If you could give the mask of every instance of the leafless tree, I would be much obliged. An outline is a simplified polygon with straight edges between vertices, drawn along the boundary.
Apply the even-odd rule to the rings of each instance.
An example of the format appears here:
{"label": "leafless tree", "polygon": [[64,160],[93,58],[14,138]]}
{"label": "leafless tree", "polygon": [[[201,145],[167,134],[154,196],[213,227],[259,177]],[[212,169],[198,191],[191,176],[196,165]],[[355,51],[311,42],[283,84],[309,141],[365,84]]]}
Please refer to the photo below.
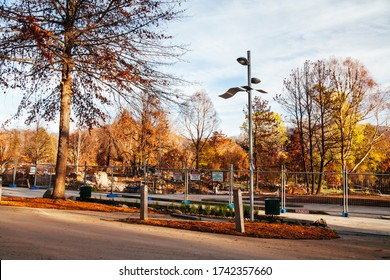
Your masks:
{"label": "leafless tree", "polygon": [[183,135],[189,139],[192,143],[195,151],[195,168],[198,169],[202,150],[207,141],[215,130],[217,129],[219,122],[214,106],[211,100],[205,91],[199,91],[194,93],[184,105],[180,116],[180,120],[184,128]]}

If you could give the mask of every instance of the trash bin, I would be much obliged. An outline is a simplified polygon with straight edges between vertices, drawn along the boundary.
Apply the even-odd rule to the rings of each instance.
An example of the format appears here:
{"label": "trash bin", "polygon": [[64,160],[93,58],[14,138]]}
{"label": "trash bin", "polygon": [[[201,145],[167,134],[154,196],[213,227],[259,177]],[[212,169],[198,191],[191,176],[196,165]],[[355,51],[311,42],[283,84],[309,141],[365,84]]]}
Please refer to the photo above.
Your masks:
{"label": "trash bin", "polygon": [[266,198],[265,201],[265,214],[268,215],[280,215],[280,199],[278,198]]}
{"label": "trash bin", "polygon": [[81,200],[86,199],[91,197],[92,189],[92,187],[84,185],[80,187],[80,198]]}

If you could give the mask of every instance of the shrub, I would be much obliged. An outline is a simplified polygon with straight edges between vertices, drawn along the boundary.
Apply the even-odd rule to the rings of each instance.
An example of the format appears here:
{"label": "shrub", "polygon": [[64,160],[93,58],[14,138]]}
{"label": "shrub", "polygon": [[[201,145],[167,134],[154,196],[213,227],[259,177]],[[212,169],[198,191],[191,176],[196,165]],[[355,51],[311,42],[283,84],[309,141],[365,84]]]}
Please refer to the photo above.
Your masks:
{"label": "shrub", "polygon": [[218,209],[216,207],[212,207],[210,213],[210,215],[217,216],[218,214]]}
{"label": "shrub", "polygon": [[197,214],[198,210],[196,206],[195,205],[191,205],[189,211],[191,214]]}
{"label": "shrub", "polygon": [[203,212],[205,215],[210,215],[211,213],[211,209],[210,205],[206,205],[205,210],[204,208]]}
{"label": "shrub", "polygon": [[181,204],[179,208],[179,209],[182,213],[186,213],[187,211],[187,206],[189,205]]}
{"label": "shrub", "polygon": [[248,206],[244,206],[243,209],[244,213],[244,217],[246,218],[250,218],[250,207]]}
{"label": "shrub", "polygon": [[234,209],[229,207],[227,207],[226,216],[229,217],[234,217]]}
{"label": "shrub", "polygon": [[198,214],[202,214],[203,212],[203,208],[202,204],[199,204],[198,207],[198,211],[197,209]]}
{"label": "shrub", "polygon": [[226,215],[227,210],[226,206],[219,206],[218,209],[218,216],[225,217]]}

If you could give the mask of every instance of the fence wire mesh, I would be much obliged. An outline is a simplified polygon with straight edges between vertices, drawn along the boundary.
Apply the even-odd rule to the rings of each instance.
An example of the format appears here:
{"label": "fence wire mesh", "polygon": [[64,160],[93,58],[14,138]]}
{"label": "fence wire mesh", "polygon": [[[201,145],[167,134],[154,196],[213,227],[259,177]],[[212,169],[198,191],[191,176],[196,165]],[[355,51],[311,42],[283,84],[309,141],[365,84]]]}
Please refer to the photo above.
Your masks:
{"label": "fence wire mesh", "polygon": [[[233,189],[241,189],[244,195],[248,195],[250,174],[248,170],[204,170],[196,170],[189,168],[175,169],[154,167],[118,166],[91,166],[86,165],[68,165],[67,170],[66,188],[70,190],[79,190],[82,185],[92,186],[94,192],[140,193],[140,186],[147,184],[150,194],[183,194],[184,198],[189,195],[224,195],[230,204]],[[363,205],[390,207],[390,174],[334,172],[311,173],[288,171],[283,167],[264,167],[254,172],[254,193],[255,201],[263,201],[268,197],[281,197],[283,209],[285,203],[301,201],[307,203]],[[20,164],[4,164],[1,171],[3,186],[36,187],[42,188],[53,187],[55,179],[55,166],[48,164]]]}

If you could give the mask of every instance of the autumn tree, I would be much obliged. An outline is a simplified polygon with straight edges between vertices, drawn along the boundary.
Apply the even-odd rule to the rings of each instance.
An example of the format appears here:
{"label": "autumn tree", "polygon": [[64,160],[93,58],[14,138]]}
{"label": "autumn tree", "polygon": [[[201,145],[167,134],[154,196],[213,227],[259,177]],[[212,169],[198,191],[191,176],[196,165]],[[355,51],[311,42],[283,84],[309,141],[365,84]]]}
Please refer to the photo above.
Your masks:
{"label": "autumn tree", "polygon": [[146,94],[142,94],[139,101],[138,110],[123,109],[112,123],[108,124],[101,128],[93,130],[98,131],[96,140],[98,144],[98,149],[97,161],[102,165],[110,165],[119,163],[129,165],[138,170],[146,165],[159,166],[163,155],[167,150],[171,148],[170,139],[171,133],[167,114],[157,100]]}
{"label": "autumn tree", "polygon": [[76,166],[76,172],[78,172],[78,167],[86,162],[92,163],[89,156],[92,154],[92,151],[95,151],[93,144],[89,141],[89,136],[91,131],[85,130],[80,129],[82,128],[78,128],[72,132],[70,136],[69,145],[70,150],[68,158],[68,161]]}
{"label": "autumn tree", "polygon": [[48,133],[46,129],[42,127],[37,122],[35,130],[26,131],[25,136],[24,154],[31,162],[35,164],[42,163],[51,163],[54,161],[56,152],[55,149],[55,144],[56,138]]}
{"label": "autumn tree", "polygon": [[309,74],[307,70],[309,69],[309,62],[305,62],[303,69],[298,68],[293,70],[289,78],[284,80],[284,85],[285,91],[281,94],[276,96],[276,100],[281,104],[287,113],[290,119],[288,120],[295,126],[295,132],[298,137],[296,138],[299,142],[301,167],[303,172],[305,173],[305,182],[307,190],[309,190],[310,181],[308,172],[313,171],[310,169],[311,163],[311,159],[313,143],[313,134],[311,130],[313,127],[311,115],[312,115],[312,108],[310,105],[313,101],[310,95],[310,91],[308,89],[308,84]]}
{"label": "autumn tree", "polygon": [[15,129],[8,131],[4,130],[0,131],[0,173],[2,173],[6,170],[7,166],[10,162],[14,162],[18,160],[21,156],[22,152],[21,151],[22,145],[21,132]]}
{"label": "autumn tree", "polygon": [[136,154],[135,150],[137,145],[134,138],[137,131],[137,123],[130,111],[124,108],[116,118],[112,125],[112,129],[116,143],[116,147],[119,149],[118,156],[117,160],[124,164],[130,165],[134,165],[136,161]]}
{"label": "autumn tree", "polygon": [[0,164],[3,166],[7,164],[11,161],[12,161],[13,155],[12,146],[10,145],[11,143],[9,140],[11,135],[12,134],[6,131],[0,131]]}
{"label": "autumn tree", "polygon": [[[361,122],[369,119],[378,108],[382,108],[381,104],[382,100],[380,91],[376,90],[376,85],[373,79],[370,75],[365,67],[359,61],[348,58],[344,60],[334,59],[329,60],[329,67],[331,71],[331,86],[332,92],[331,113],[337,132],[335,135],[338,146],[340,161],[343,167],[347,166],[347,162],[350,157],[356,138],[354,133],[357,127]],[[378,123],[376,123],[376,129],[375,133],[371,135],[370,140],[365,143],[370,147],[362,157],[362,161],[366,157],[379,138],[381,134]],[[353,165],[352,170],[357,169]]]}
{"label": "autumn tree", "polygon": [[202,158],[202,166],[212,169],[218,169],[229,170],[232,163],[235,168],[240,170],[248,168],[247,154],[243,148],[237,143],[232,139],[228,137],[221,132],[215,131],[209,139],[203,150],[204,154]]}
{"label": "autumn tree", "polygon": [[169,145],[167,146],[162,154],[160,163],[162,167],[169,168],[182,168],[188,165],[189,161],[192,156],[189,140],[172,130],[171,129],[168,137],[169,139]]}
{"label": "autumn tree", "polygon": [[354,144],[352,148],[351,155],[349,159],[350,163],[351,170],[348,172],[382,172],[380,167],[382,163],[386,160],[387,156],[387,151],[390,144],[387,131],[389,130],[388,127],[378,127],[372,124],[367,123],[363,124],[358,124],[354,131]]}
{"label": "autumn tree", "polygon": [[198,169],[202,150],[205,145],[212,134],[217,128],[219,121],[212,102],[205,91],[199,91],[194,93],[182,107],[180,118],[180,120],[184,128],[183,133],[192,143],[195,151],[195,168]]}
{"label": "autumn tree", "polygon": [[376,165],[374,170],[378,173],[389,173],[390,171],[390,130],[386,130],[381,140],[380,145],[376,145],[374,148],[373,154],[373,158],[375,158]]}
{"label": "autumn tree", "polygon": [[[254,159],[254,164],[256,171],[259,166],[270,166],[280,164],[279,160],[282,156],[287,139],[286,130],[280,115],[272,111],[266,100],[262,100],[260,97],[256,96],[252,103],[252,123]],[[248,120],[241,126],[245,140],[243,146],[248,147]],[[248,118],[248,113],[245,109],[244,111],[247,120]]]}
{"label": "autumn tree", "polygon": [[375,125],[376,129],[367,135],[366,147],[360,155],[360,160],[355,160],[356,164],[352,164],[351,155],[356,138],[356,130],[362,121],[370,119],[375,121],[374,115],[378,116],[383,109],[384,95],[376,89],[375,83],[368,73],[364,66],[357,61],[348,58],[344,60],[338,59],[321,60],[313,62],[307,60],[303,67],[292,71],[290,77],[284,81],[285,90],[282,95],[278,95],[276,99],[288,112],[294,125],[300,145],[302,166],[306,176],[305,181],[308,192],[314,193],[315,178],[314,173],[319,171],[320,175],[317,179],[317,193],[319,193],[322,185],[322,173],[328,164],[337,162],[341,166],[351,165],[354,172],[357,168],[368,155],[381,136],[378,121]]}
{"label": "autumn tree", "polygon": [[[93,126],[106,117],[104,108],[113,104],[112,100],[125,101],[133,105],[133,100],[142,92],[146,92],[161,100],[172,101],[175,97],[168,88],[175,79],[171,75],[161,72],[161,65],[170,64],[181,55],[183,48],[170,44],[170,37],[164,34],[164,24],[178,17],[182,11],[178,10],[181,0],[159,1],[146,0],[140,1],[116,0],[89,1],[85,0],[26,0],[14,1],[3,0],[0,9],[0,27],[2,31],[0,45],[0,87],[19,89],[23,96],[15,117],[20,117],[24,108],[29,112],[26,122],[31,123],[41,115],[48,121],[53,121],[59,112],[59,136],[56,169],[56,180],[53,192],[53,198],[65,198],[65,181],[70,131],[71,109],[79,125]],[[40,98],[32,99],[35,94]]]}
{"label": "autumn tree", "polygon": [[307,191],[313,193],[315,190],[315,173],[319,172],[317,180],[317,194],[320,190],[322,182],[322,174],[326,166],[333,158],[332,148],[334,147],[334,142],[331,138],[332,130],[331,103],[331,96],[332,90],[330,84],[330,70],[326,61],[319,60],[317,61],[306,61],[302,68],[298,68],[292,71],[289,77],[284,80],[284,93],[276,97],[277,101],[284,107],[289,114],[290,120],[294,126],[294,132],[298,138],[294,138],[300,144],[301,156],[300,160],[301,164],[301,168],[305,173],[305,182]]}
{"label": "autumn tree", "polygon": [[285,147],[286,157],[285,164],[288,165],[289,169],[292,170],[297,171],[302,170],[302,163],[301,146],[299,133],[295,127],[288,129],[287,134],[288,140]]}
{"label": "autumn tree", "polygon": [[26,158],[24,155],[24,151],[23,147],[25,146],[25,142],[24,131],[16,129],[6,130],[0,132],[0,164],[2,171],[6,171],[5,170],[10,162],[24,161]]}
{"label": "autumn tree", "polygon": [[162,107],[158,100],[147,94],[141,95],[139,107],[140,109],[136,117],[136,132],[133,136],[136,144],[135,148],[137,153],[138,161],[138,166],[153,165],[160,165],[161,157],[162,154],[167,145],[169,132],[169,124],[166,113]]}

